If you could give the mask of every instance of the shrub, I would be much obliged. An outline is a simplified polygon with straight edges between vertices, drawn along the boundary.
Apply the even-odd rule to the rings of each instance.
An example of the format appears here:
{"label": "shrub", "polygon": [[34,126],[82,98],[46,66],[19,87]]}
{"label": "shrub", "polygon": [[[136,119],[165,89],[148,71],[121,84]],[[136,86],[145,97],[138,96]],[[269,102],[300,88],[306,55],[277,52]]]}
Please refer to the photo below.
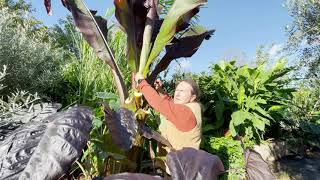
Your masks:
{"label": "shrub", "polygon": [[216,120],[210,129],[214,130],[228,126],[232,135],[246,136],[259,142],[266,130],[265,126],[270,125],[270,121],[276,121],[272,116],[274,111],[286,107],[294,89],[286,88],[290,81],[285,77],[291,70],[291,68],[285,68],[285,61],[281,60],[271,69],[266,69],[263,64],[253,68],[248,67],[247,65],[239,67],[235,66],[235,61],[231,62],[223,62],[220,64],[213,65],[210,72],[198,75],[197,78],[202,94],[201,101],[206,107],[205,114],[208,118]]}
{"label": "shrub", "polygon": [[32,93],[38,92],[42,94],[50,94],[60,81],[62,77],[60,69],[60,64],[62,60],[62,51],[57,49],[53,49],[50,43],[50,40],[45,41],[46,36],[45,31],[34,31],[34,21],[28,20],[28,15],[26,15],[26,20],[22,23],[16,23],[17,19],[21,19],[21,15],[15,11],[11,11],[7,8],[0,8],[0,15],[1,16],[0,23],[0,66],[7,65],[7,76],[3,82],[7,87],[3,92],[4,95],[9,95],[13,90],[20,89],[26,90]]}
{"label": "shrub", "polygon": [[[204,148],[207,151],[220,157],[224,165],[226,170],[230,171],[226,173],[222,176],[222,179],[244,179],[245,177],[245,163],[243,151],[240,141],[234,140],[233,139],[233,138],[229,136],[230,137],[210,137],[205,139]],[[247,147],[253,145],[249,143],[244,145]]]}

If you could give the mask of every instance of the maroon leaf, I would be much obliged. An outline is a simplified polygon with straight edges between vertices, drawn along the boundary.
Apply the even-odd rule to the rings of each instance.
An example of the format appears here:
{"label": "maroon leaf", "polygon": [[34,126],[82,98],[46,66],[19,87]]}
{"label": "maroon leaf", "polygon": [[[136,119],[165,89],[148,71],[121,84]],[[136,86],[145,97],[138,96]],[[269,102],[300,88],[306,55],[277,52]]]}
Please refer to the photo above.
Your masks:
{"label": "maroon leaf", "polygon": [[115,14],[116,18],[121,25],[123,29],[127,34],[128,58],[128,62],[133,72],[137,71],[139,64],[140,53],[142,45],[143,35],[145,24],[147,12],[148,9],[144,6],[145,0],[114,0],[114,4],[116,9]]}
{"label": "maroon leaf", "polygon": [[92,124],[92,111],[86,107],[74,107],[65,111],[53,114],[47,117],[40,122],[33,122],[25,124],[11,133],[4,141],[0,142],[0,179],[58,179],[69,170],[76,159],[81,155],[89,136]]}
{"label": "maroon leaf", "polygon": [[268,165],[263,159],[260,154],[255,151],[251,149],[246,149],[245,152],[246,171],[246,175],[249,180],[274,180],[276,179],[274,175],[272,173]]}
{"label": "maroon leaf", "polygon": [[52,15],[52,9],[51,4],[51,0],[44,0],[44,4],[48,15]]}
{"label": "maroon leaf", "polygon": [[211,30],[207,31],[201,30],[201,32],[200,33],[192,29],[188,31],[193,31],[192,35],[183,37],[179,39],[173,39],[172,44],[167,46],[166,47],[166,53],[160,61],[156,66],[149,77],[148,78],[148,82],[153,83],[157,77],[159,73],[165,70],[173,60],[178,58],[185,57],[191,57],[199,48],[204,39],[208,40],[211,37],[215,30]]}
{"label": "maroon leaf", "polygon": [[131,149],[136,138],[138,134],[138,122],[136,121],[135,114],[131,111],[127,109],[123,108],[120,108],[117,113],[111,110],[105,105],[104,112],[105,110],[105,119],[108,127],[112,136],[113,142],[122,149],[127,152]]}
{"label": "maroon leaf", "polygon": [[118,21],[119,22],[126,32],[128,36],[128,40],[134,42],[137,46],[141,48],[142,46],[142,41],[144,29],[148,11],[152,4],[152,0],[114,0],[114,3],[116,8],[115,15]]}
{"label": "maroon leaf", "polygon": [[182,148],[184,149],[174,152],[170,152],[167,156],[167,163],[173,180],[191,180],[195,179],[208,180],[212,180],[217,179],[219,174],[221,174],[225,170],[221,160],[220,161],[219,157],[208,153],[202,150],[197,150],[193,148]]}
{"label": "maroon leaf", "polygon": [[182,19],[178,21],[178,26],[177,24],[176,32],[179,32],[186,29],[190,26],[190,23],[189,23],[192,18],[199,12],[199,8],[194,8],[196,9],[193,9],[190,11],[185,15],[181,18]]}
{"label": "maroon leaf", "polygon": [[151,138],[156,140],[162,144],[165,145],[171,149],[173,149],[173,148],[169,141],[162,136],[161,135],[161,134],[148,127],[144,125],[140,126],[139,130],[142,136],[147,137],[145,138],[151,139]]}
{"label": "maroon leaf", "polygon": [[171,148],[172,148],[171,144],[163,137],[157,132],[148,127],[143,124],[139,124],[135,117],[135,116],[134,112],[124,108],[120,108],[117,112],[112,111],[107,105],[104,105],[105,117],[105,119],[113,139],[114,143],[120,147],[122,149],[127,152],[131,149],[138,135],[141,135],[149,139],[153,138],[154,139],[163,144]]}
{"label": "maroon leaf", "polygon": [[104,180],[159,180],[164,179],[158,176],[153,176],[145,174],[139,173],[119,173],[121,174],[117,174],[109,176],[104,178]]}

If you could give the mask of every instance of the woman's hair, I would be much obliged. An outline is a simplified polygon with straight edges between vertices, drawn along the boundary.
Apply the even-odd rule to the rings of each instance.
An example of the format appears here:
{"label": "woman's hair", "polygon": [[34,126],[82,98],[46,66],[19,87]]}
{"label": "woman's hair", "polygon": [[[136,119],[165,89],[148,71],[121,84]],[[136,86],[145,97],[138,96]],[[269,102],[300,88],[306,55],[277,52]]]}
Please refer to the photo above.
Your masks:
{"label": "woman's hair", "polygon": [[194,80],[191,78],[187,78],[183,79],[180,81],[179,82],[177,85],[182,82],[185,82],[189,84],[192,88],[192,94],[196,96],[196,100],[194,101],[199,101],[200,95],[200,89],[198,85],[195,80]]}

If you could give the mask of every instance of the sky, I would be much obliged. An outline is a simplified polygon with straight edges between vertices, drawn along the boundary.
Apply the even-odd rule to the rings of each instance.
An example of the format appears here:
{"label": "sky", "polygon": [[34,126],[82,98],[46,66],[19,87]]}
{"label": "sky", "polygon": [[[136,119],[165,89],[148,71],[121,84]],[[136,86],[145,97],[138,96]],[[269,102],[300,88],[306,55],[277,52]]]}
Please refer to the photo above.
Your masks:
{"label": "sky", "polygon": [[[283,6],[284,0],[208,0],[208,3],[200,10],[198,23],[209,29],[216,29],[215,33],[208,41],[204,41],[195,55],[190,58],[184,59],[180,59],[181,65],[186,71],[197,72],[207,71],[210,65],[218,62],[223,59],[234,57],[239,57],[243,63],[251,63],[255,56],[257,48],[262,45],[270,47],[269,52],[271,56],[276,56],[279,51],[284,45],[287,39],[285,27],[290,24],[292,20],[288,13],[287,9]],[[50,26],[58,23],[59,18],[63,18],[70,13],[63,7],[59,0],[52,0],[53,10],[52,16],[47,15],[43,4],[43,0],[29,0],[36,11],[32,14],[46,25]],[[85,0],[90,9],[98,10],[98,14],[103,15],[107,9],[113,7],[113,0]]]}

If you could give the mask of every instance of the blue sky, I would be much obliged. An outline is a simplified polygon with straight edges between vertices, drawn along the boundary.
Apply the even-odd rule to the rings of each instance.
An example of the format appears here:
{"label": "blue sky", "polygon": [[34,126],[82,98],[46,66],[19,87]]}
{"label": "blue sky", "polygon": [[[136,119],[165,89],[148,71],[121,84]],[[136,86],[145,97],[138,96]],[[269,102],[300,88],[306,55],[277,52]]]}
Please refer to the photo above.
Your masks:
{"label": "blue sky", "polygon": [[[290,24],[292,20],[283,4],[284,0],[209,0],[207,5],[201,9],[200,14],[199,23],[209,29],[217,29],[213,37],[209,40],[204,42],[196,54],[192,57],[182,61],[185,68],[190,71],[197,72],[206,71],[210,64],[216,63],[222,59],[235,56],[242,56],[244,63],[250,63],[255,56],[256,48],[261,45],[270,46],[276,44],[270,50],[271,54],[276,53],[279,48],[286,42],[285,26]],[[37,11],[33,14],[39,19],[49,26],[58,22],[58,19],[63,18],[69,13],[62,5],[59,0],[52,0],[53,10],[53,16],[48,16],[43,5],[43,0],[29,0]],[[98,10],[98,13],[103,15],[107,9],[113,6],[113,0],[86,0],[90,9]]]}

